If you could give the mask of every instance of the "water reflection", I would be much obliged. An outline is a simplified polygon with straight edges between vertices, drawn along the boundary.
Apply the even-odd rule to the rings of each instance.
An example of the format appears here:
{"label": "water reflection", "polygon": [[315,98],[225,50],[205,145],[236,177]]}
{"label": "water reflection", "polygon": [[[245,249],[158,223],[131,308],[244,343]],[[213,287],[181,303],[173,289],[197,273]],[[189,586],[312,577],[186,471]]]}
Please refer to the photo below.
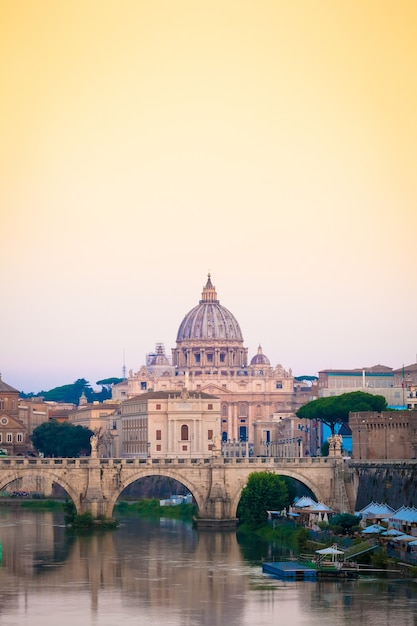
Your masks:
{"label": "water reflection", "polygon": [[21,509],[0,509],[0,536],[3,546],[3,561],[0,570],[0,622],[12,626],[41,623],[46,626],[60,622],[59,626],[105,625],[146,623],[169,626],[267,625],[278,624],[334,626],[340,624],[366,624],[384,626],[395,620],[396,626],[417,626],[417,587],[414,582],[367,580],[332,583],[288,582],[275,580],[261,573],[260,558],[267,551],[280,549],[257,542],[238,542],[234,533],[197,532],[188,525],[174,520],[144,521],[137,518],[124,519],[119,530],[77,537],[66,532],[61,514],[27,512]]}

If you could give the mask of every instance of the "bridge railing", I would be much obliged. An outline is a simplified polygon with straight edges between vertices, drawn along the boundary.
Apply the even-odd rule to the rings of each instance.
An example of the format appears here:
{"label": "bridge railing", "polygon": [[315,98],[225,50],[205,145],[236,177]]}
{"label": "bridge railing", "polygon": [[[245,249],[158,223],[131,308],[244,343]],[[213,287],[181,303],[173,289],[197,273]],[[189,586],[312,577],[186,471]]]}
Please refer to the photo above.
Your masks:
{"label": "bridge railing", "polygon": [[31,467],[42,467],[49,468],[58,467],[79,468],[99,465],[109,467],[122,465],[128,467],[164,465],[188,466],[203,465],[235,465],[258,466],[282,466],[286,465],[311,466],[334,464],[334,457],[217,457],[203,458],[199,457],[169,458],[103,458],[93,459],[89,457],[75,458],[50,458],[2,457],[0,461],[0,470],[16,466]]}

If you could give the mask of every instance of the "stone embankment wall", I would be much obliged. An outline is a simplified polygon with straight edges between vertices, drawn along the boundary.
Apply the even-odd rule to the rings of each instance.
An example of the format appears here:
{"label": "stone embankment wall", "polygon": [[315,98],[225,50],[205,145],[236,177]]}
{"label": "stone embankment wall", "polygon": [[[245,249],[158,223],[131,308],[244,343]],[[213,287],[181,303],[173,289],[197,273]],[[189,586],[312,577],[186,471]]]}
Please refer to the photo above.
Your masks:
{"label": "stone embankment wall", "polygon": [[358,483],[357,499],[355,508],[357,511],[364,507],[371,502],[386,503],[395,510],[399,509],[402,506],[417,507],[417,467],[415,463],[409,463],[405,462],[395,467],[388,464],[371,464],[357,465],[355,469],[357,473],[356,479]]}

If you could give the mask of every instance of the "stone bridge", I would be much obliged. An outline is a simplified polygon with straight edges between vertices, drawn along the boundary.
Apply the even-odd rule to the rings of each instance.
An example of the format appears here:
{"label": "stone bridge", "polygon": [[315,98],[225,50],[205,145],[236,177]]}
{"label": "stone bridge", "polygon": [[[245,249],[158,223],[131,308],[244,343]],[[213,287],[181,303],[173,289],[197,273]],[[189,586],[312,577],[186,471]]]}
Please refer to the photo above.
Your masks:
{"label": "stone bridge", "polygon": [[337,512],[353,512],[356,495],[350,481],[350,470],[341,458],[330,457],[280,458],[251,457],[247,458],[227,458],[151,459],[59,458],[33,458],[14,457],[0,459],[0,491],[12,483],[22,485],[35,484],[37,480],[44,485],[49,485],[49,494],[54,483],[60,485],[74,502],[78,513],[90,510],[94,516],[103,515],[110,518],[115,504],[122,491],[133,482],[143,478],[156,475],[174,479],[182,484],[192,493],[198,508],[197,526],[202,527],[235,526],[237,509],[242,492],[250,473],[265,471],[292,478],[304,484],[311,490],[318,501],[323,501]]}

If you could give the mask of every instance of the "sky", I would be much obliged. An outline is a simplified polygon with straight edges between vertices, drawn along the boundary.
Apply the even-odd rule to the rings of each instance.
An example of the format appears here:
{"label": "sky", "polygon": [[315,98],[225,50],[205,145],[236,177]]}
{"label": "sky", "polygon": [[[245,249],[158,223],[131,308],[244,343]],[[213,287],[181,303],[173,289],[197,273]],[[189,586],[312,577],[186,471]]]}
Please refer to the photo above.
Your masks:
{"label": "sky", "polygon": [[19,390],[37,392],[85,378],[94,386],[97,380],[138,370],[159,341],[170,355],[182,319],[198,302],[209,271],[221,302],[238,319],[251,358],[261,346],[273,365],[280,363],[296,375],[315,374],[322,369],[366,367],[381,363],[395,369],[417,361],[416,319],[417,213],[417,4],[412,0],[257,0],[141,0],[1,1],[0,6],[0,370],[3,380]]}

